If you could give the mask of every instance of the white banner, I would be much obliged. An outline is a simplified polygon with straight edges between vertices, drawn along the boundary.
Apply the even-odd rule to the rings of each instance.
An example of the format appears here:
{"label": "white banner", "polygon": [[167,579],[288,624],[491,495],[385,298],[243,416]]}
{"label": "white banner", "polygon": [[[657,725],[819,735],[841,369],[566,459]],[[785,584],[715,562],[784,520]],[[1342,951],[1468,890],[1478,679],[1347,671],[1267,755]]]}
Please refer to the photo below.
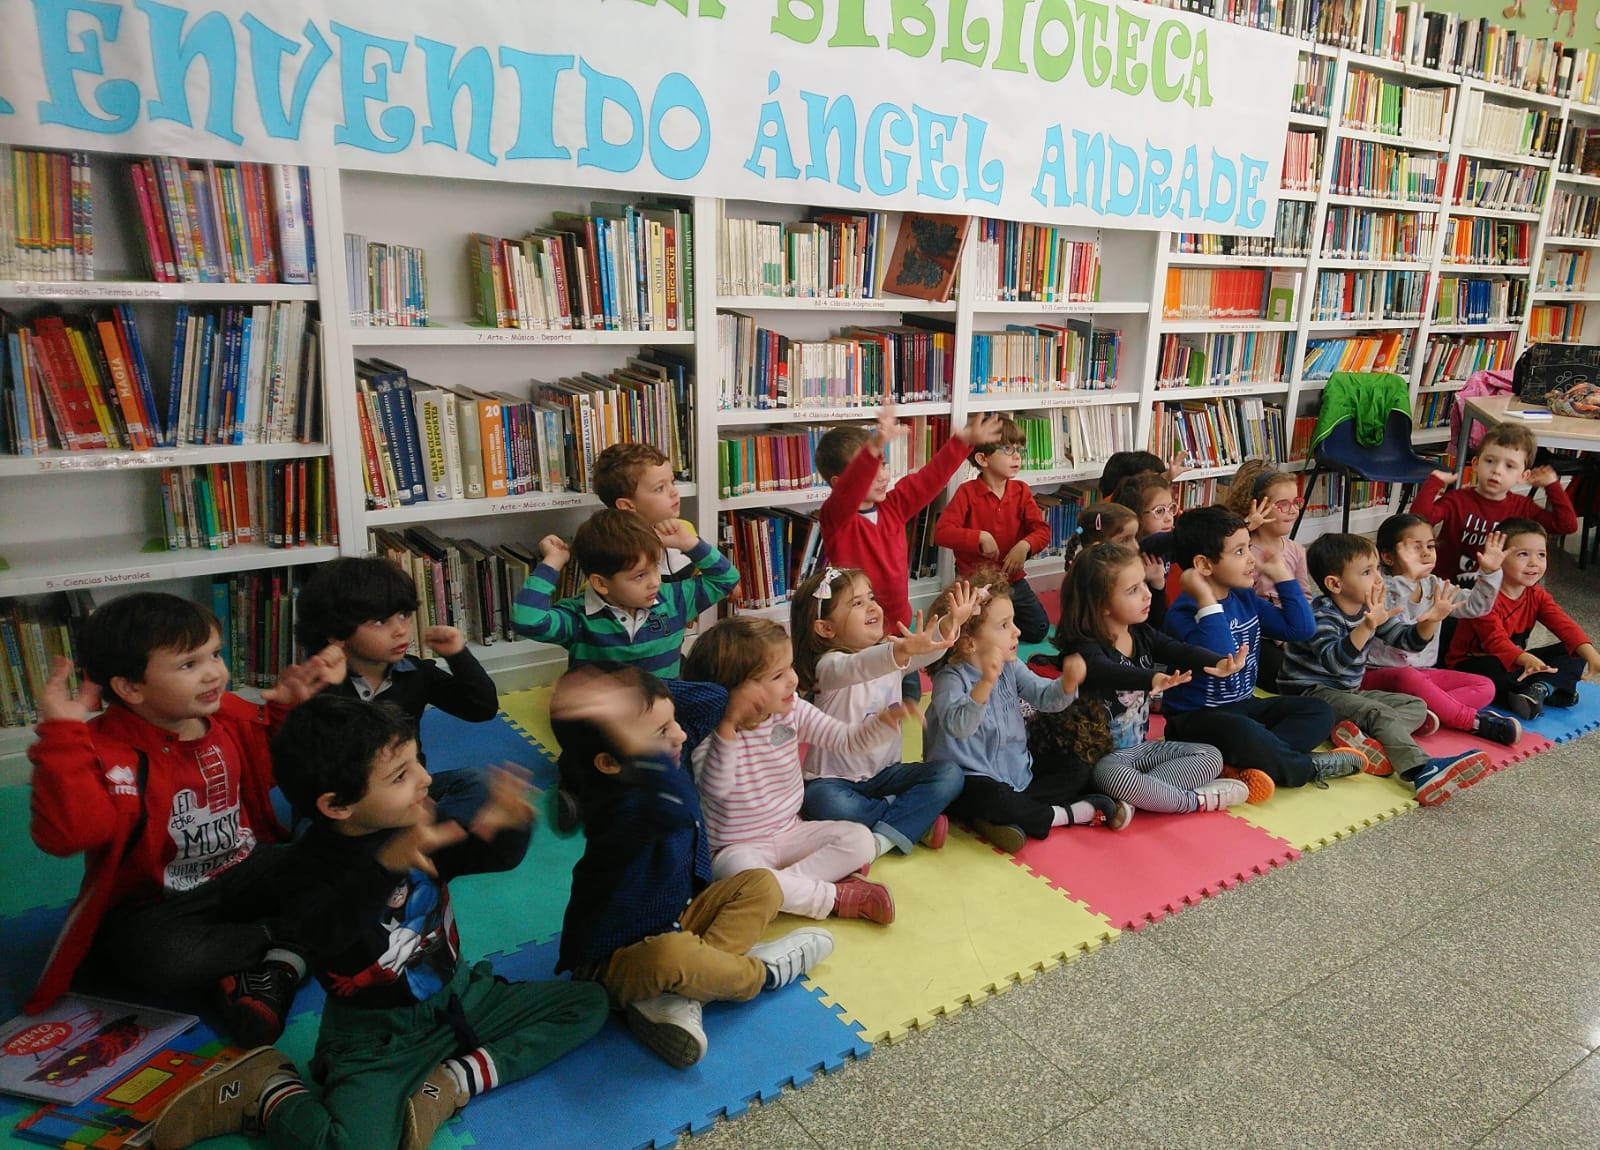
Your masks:
{"label": "white banner", "polygon": [[40,146],[264,161],[833,206],[963,212],[1042,222],[1239,233],[1272,231],[1297,51],[1294,40],[1145,4],[1070,0],[292,0],[162,3],[155,0],[0,0],[0,141]]}

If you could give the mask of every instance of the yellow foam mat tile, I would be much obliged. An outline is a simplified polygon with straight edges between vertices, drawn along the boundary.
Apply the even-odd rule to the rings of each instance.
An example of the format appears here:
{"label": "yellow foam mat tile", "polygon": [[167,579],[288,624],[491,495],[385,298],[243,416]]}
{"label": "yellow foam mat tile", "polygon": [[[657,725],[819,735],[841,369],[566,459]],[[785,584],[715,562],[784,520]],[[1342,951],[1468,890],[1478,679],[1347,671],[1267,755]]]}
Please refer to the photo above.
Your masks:
{"label": "yellow foam mat tile", "polygon": [[1298,788],[1279,788],[1267,803],[1232,808],[1227,814],[1243,819],[1305,851],[1313,851],[1418,806],[1409,787],[1390,778],[1361,774],[1331,780],[1326,791],[1310,785]]}
{"label": "yellow foam mat tile", "polygon": [[[929,1027],[939,1015],[950,1014],[1101,946],[1120,934],[1104,917],[1093,913],[964,830],[953,828],[942,851],[918,849],[913,858],[891,853],[873,864],[870,877],[893,889],[897,919],[889,925],[829,918],[825,924],[837,940],[832,956],[814,970],[808,984],[820,988],[823,1003],[838,1008],[842,1022],[860,1024],[867,1042],[898,1041],[912,1029]],[[780,916],[767,933],[774,938],[800,925],[794,917]]]}
{"label": "yellow foam mat tile", "polygon": [[553,687],[541,686],[525,690],[501,694],[499,698],[500,709],[525,735],[539,744],[553,757],[559,754],[559,747],[552,732],[549,715],[549,703]]}

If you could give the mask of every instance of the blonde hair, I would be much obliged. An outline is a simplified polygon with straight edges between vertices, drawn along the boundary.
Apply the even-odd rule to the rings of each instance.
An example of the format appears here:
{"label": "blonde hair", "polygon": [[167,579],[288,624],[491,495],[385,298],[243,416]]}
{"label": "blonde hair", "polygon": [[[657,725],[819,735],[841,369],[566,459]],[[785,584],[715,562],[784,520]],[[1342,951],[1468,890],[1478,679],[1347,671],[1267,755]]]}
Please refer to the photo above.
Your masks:
{"label": "blonde hair", "polygon": [[1250,459],[1241,464],[1228,488],[1222,505],[1244,518],[1248,518],[1253,505],[1275,486],[1282,484],[1298,487],[1298,482],[1294,474],[1278,471],[1270,460]]}
{"label": "blonde hair", "polygon": [[684,660],[682,677],[686,680],[716,683],[730,691],[758,675],[771,664],[774,652],[789,646],[789,637],[781,625],[771,620],[745,615],[739,615],[720,620],[697,639]]}
{"label": "blonde hair", "polygon": [[[932,669],[937,671],[952,661],[965,662],[965,657],[962,653],[963,644],[974,637],[991,608],[1000,600],[1011,600],[1010,580],[998,569],[992,566],[983,566],[971,573],[967,580],[979,596],[978,608],[962,627],[953,645],[936,663]],[[949,619],[952,608],[953,584],[943,590],[929,609],[929,616],[937,615],[942,619]]]}
{"label": "blonde hair", "polygon": [[[825,567],[807,578],[796,590],[791,605],[790,636],[794,653],[794,665],[799,681],[799,691],[808,694],[816,689],[816,668],[821,656],[830,651],[844,649],[838,641],[818,634],[815,625],[819,619],[831,618],[833,611],[850,596],[855,580],[859,577],[871,589],[870,579],[862,569]],[[826,584],[830,595],[819,598],[818,592]]]}

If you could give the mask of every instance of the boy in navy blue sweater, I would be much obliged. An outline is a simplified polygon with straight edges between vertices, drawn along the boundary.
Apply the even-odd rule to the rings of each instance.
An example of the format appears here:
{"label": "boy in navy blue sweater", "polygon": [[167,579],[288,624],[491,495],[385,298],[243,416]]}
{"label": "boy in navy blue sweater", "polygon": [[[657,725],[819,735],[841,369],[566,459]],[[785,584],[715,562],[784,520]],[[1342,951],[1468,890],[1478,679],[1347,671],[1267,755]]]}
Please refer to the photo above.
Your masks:
{"label": "boy in navy blue sweater", "polygon": [[1276,552],[1263,554],[1262,568],[1279,588],[1281,607],[1260,599],[1253,590],[1257,566],[1245,520],[1225,507],[1194,508],[1179,519],[1173,534],[1173,557],[1182,569],[1183,593],[1169,606],[1164,629],[1181,641],[1213,651],[1244,653],[1245,667],[1229,678],[1202,677],[1165,692],[1166,738],[1217,746],[1229,768],[1263,770],[1278,786],[1297,787],[1364,770],[1367,757],[1350,747],[1316,754],[1312,749],[1328,739],[1336,721],[1328,704],[1312,698],[1255,697],[1258,652],[1263,636],[1284,641],[1303,641],[1315,634],[1315,621],[1302,589]]}
{"label": "boy in navy blue sweater", "polygon": [[[779,911],[784,896],[772,871],[753,868],[714,882],[699,799],[691,775],[680,764],[688,737],[676,718],[673,692],[652,674],[629,666],[606,669],[591,667],[568,673],[557,685],[551,700],[552,731],[561,748],[563,788],[572,788],[587,840],[584,854],[574,869],[557,970],[602,984],[642,1041],[670,1064],[681,1069],[698,1061],[707,1049],[700,1004],[707,1001],[744,1001],[793,981],[832,953],[833,937],[823,928],[804,927],[765,944],[757,941]],[[691,724],[703,738],[721,718],[700,713]],[[688,697],[684,710],[705,712],[705,701]],[[705,684],[682,684],[691,693]]]}

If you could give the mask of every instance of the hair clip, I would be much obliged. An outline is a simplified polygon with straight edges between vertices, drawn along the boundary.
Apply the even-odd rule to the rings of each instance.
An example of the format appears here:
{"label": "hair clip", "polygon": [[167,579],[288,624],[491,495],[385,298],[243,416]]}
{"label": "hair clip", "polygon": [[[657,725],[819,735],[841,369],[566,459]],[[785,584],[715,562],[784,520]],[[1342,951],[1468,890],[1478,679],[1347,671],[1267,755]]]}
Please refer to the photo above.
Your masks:
{"label": "hair clip", "polygon": [[824,571],[823,577],[815,591],[813,597],[818,600],[830,600],[832,596],[831,583],[843,574],[840,570],[829,565]]}
{"label": "hair clip", "polygon": [[986,586],[980,586],[974,589],[974,597],[979,604],[987,603],[991,596],[990,589]]}
{"label": "hair clip", "polygon": [[1102,530],[1102,513],[1097,513],[1094,519],[1093,529],[1097,532]]}
{"label": "hair clip", "polygon": [[1077,524],[1073,530],[1073,534],[1080,537],[1084,531],[1082,524]]}

